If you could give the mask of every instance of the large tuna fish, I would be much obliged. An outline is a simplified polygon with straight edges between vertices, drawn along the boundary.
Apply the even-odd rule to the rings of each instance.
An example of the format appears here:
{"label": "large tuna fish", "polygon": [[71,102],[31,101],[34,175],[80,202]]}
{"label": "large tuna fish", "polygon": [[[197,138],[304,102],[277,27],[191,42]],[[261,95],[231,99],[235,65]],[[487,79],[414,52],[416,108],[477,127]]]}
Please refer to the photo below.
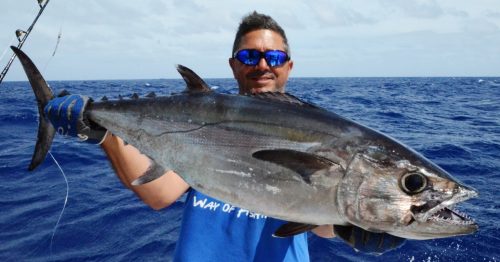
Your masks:
{"label": "large tuna fish", "polygon": [[[136,184],[147,182],[163,174],[165,170],[174,170],[191,186],[201,192],[234,205],[269,216],[293,222],[279,230],[278,235],[287,235],[311,228],[303,225],[323,225],[356,226],[371,232],[384,232],[408,239],[432,239],[474,233],[478,227],[468,216],[450,208],[455,204],[476,196],[477,192],[459,182],[426,158],[388,136],[331,112],[304,102],[288,94],[270,93],[251,95],[232,95],[215,93],[192,71],[182,66],[177,67],[187,84],[186,92],[170,96],[127,100],[95,102],[88,107],[86,114],[88,118],[122,138],[152,159],[152,167]],[[41,115],[45,104],[54,97],[39,72],[26,55],[16,50],[38,99]],[[55,131],[42,114],[37,146],[31,169],[43,161]]]}

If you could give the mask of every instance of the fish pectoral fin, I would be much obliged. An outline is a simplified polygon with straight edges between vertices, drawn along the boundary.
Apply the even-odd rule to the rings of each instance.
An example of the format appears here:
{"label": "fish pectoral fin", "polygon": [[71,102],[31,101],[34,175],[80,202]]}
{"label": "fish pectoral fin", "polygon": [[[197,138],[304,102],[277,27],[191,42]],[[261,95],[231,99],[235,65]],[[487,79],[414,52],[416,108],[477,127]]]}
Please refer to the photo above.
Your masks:
{"label": "fish pectoral fin", "polygon": [[301,223],[292,222],[288,222],[276,230],[273,235],[275,237],[282,237],[280,238],[288,237],[303,233],[311,230],[319,226]]}
{"label": "fish pectoral fin", "polygon": [[391,250],[395,249],[404,244],[406,239],[388,234],[383,232],[381,233],[372,232],[368,231],[356,226],[350,225],[334,225],[334,231],[335,235],[344,241],[353,248],[357,251],[365,253],[369,253],[379,255]]}
{"label": "fish pectoral fin", "polygon": [[149,167],[144,174],[139,177],[130,183],[134,186],[137,186],[145,184],[150,182],[164,175],[168,170],[162,166],[156,163],[156,161],[152,160],[151,159],[151,163]]}
{"label": "fish pectoral fin", "polygon": [[312,175],[321,170],[327,170],[334,165],[338,166],[338,164],[324,157],[320,156],[310,153],[293,150],[285,149],[274,149],[270,150],[261,150],[256,152],[251,155],[257,159],[274,163],[283,166],[292,170],[300,174],[304,181],[310,184]]}

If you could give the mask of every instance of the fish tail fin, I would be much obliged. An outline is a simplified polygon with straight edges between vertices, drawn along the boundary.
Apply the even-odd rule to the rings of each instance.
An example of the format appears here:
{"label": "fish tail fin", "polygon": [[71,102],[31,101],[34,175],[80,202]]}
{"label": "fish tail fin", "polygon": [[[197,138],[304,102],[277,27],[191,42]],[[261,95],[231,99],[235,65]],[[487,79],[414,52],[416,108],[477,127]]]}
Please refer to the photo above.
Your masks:
{"label": "fish tail fin", "polygon": [[51,145],[55,134],[55,130],[51,123],[44,117],[44,107],[54,96],[52,91],[37,68],[28,56],[21,50],[11,45],[11,48],[19,59],[29,80],[31,86],[35,95],[38,104],[39,118],[39,124],[36,144],[34,153],[30,164],[28,170],[32,171],[43,162]]}

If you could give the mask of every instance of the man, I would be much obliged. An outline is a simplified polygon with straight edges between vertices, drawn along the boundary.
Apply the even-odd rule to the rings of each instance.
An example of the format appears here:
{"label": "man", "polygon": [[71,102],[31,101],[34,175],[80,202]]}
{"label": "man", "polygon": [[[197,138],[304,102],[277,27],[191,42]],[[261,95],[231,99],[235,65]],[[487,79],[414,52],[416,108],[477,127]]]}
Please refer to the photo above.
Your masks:
{"label": "man", "polygon": [[[250,212],[213,199],[194,190],[178,175],[172,171],[149,183],[135,187],[130,186],[132,181],[144,174],[150,165],[150,160],[131,145],[126,145],[118,136],[110,135],[99,127],[91,129],[87,127],[78,129],[87,136],[94,137],[93,141],[100,141],[102,147],[110,160],[117,175],[124,185],[130,188],[146,203],[154,209],[159,209],[169,206],[185,193],[188,192],[181,230],[175,253],[175,260],[190,261],[307,261],[309,257],[307,243],[306,233],[287,238],[276,238],[271,235],[285,222]],[[238,83],[240,94],[253,94],[263,92],[284,92],[286,83],[293,66],[287,39],[284,30],[269,16],[254,12],[243,18],[237,31],[229,64]],[[59,111],[71,110],[75,113],[75,108],[68,109],[70,103],[62,97],[49,102],[47,113],[48,117],[56,128],[65,128],[57,122]],[[324,237],[333,237],[333,226],[319,226],[313,230],[317,235]],[[83,105],[75,115],[82,118]],[[76,95],[85,101],[80,104],[86,104],[87,98]]]}
{"label": "man", "polygon": [[[180,236],[176,250],[176,260],[199,261],[262,261],[305,261],[308,257],[307,236],[303,234],[290,238],[283,239],[272,237],[272,234],[283,222],[270,218],[266,219],[259,215],[233,207],[229,207],[223,203],[196,192],[178,175],[172,171],[156,180],[142,186],[132,188],[142,200],[155,209],[163,208],[171,204],[187,191],[189,191],[186,204]],[[283,92],[290,72],[294,64],[289,58],[289,53],[287,41],[285,34],[281,28],[272,18],[254,12],[243,19],[236,36],[233,51],[233,57],[228,60],[238,84],[240,93],[277,92]],[[150,163],[148,158],[129,145],[125,146],[122,140],[115,136],[108,136],[102,144],[120,179],[127,185],[145,172]],[[269,50],[280,50],[284,56],[284,63],[273,67],[269,65],[259,52],[264,52]],[[196,201],[213,202],[215,208],[202,209]],[[248,63],[257,61],[256,65],[246,65],[240,59]],[[258,58],[253,61],[249,61],[257,54]]]}

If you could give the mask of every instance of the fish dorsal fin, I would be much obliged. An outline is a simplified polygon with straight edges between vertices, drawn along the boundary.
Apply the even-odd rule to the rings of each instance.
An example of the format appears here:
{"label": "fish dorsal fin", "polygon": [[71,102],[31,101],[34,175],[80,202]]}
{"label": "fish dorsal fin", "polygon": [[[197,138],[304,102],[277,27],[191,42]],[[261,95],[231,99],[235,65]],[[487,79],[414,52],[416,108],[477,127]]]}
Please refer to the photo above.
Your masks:
{"label": "fish dorsal fin", "polygon": [[307,107],[318,108],[318,107],[310,103],[304,101],[300,99],[295,96],[288,93],[274,92],[262,92],[264,93],[249,94],[245,94],[248,96],[260,99],[265,100],[290,104]]}
{"label": "fish dorsal fin", "polygon": [[256,152],[252,154],[253,157],[258,159],[274,163],[283,166],[292,170],[300,174],[304,181],[311,184],[311,176],[318,171],[323,170],[327,170],[334,165],[339,165],[324,157],[309,153],[286,149],[274,149],[272,150],[261,150]]}
{"label": "fish dorsal fin", "polygon": [[288,237],[303,233],[311,230],[317,227],[317,225],[313,225],[300,223],[293,222],[289,222],[281,226],[274,232],[273,236],[278,237]]}
{"label": "fish dorsal fin", "polygon": [[186,83],[187,87],[186,88],[186,92],[191,93],[205,93],[210,92],[212,91],[206,82],[194,72],[190,69],[184,66],[179,64],[178,66],[177,64],[177,70],[181,75]]}

